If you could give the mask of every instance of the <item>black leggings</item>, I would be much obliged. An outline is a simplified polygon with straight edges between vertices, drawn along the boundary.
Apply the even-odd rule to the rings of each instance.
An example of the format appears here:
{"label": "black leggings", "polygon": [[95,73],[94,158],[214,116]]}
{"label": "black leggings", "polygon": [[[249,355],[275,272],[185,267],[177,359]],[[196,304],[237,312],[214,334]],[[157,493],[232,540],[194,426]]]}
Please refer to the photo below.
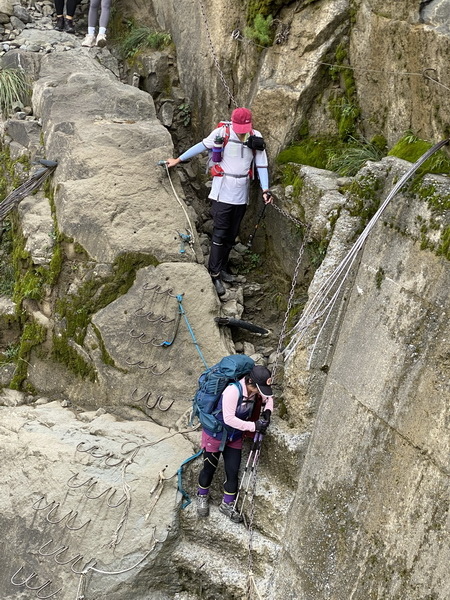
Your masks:
{"label": "black leggings", "polygon": [[222,270],[226,270],[230,252],[234,244],[239,231],[242,220],[246,211],[246,204],[242,205],[236,205],[228,204],[223,202],[213,201],[212,203],[211,214],[213,218],[213,230],[208,269],[211,274],[217,275]]}
{"label": "black leggings", "polygon": [[66,15],[70,17],[74,16],[76,8],[80,0],[54,0],[55,8],[57,15],[63,15],[64,10],[64,6],[66,3]]}
{"label": "black leggings", "polygon": [[[229,494],[235,494],[238,489],[238,475],[242,453],[241,449],[231,448],[226,445],[223,451],[223,455],[226,478],[224,485],[225,492]],[[199,486],[206,489],[210,487],[220,458],[221,452],[210,453],[203,450],[203,467],[199,475]]]}

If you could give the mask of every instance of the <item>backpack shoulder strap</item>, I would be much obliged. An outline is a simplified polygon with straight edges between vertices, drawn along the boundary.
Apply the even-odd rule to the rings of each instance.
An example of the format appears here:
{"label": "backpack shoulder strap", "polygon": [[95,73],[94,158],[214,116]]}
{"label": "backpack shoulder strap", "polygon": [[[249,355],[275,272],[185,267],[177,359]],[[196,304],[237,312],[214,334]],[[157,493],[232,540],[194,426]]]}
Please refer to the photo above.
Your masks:
{"label": "backpack shoulder strap", "polygon": [[224,139],[223,146],[225,147],[229,140],[230,136],[230,126],[231,122],[229,121],[222,121],[218,123],[217,127],[222,127],[224,128],[224,132],[223,139]]}

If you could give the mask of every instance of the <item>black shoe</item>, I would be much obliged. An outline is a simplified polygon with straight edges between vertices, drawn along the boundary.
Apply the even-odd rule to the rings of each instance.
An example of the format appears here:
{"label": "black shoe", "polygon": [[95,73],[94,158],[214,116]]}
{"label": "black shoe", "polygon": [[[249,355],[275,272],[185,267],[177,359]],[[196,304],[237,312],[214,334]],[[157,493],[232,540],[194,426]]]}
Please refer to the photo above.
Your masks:
{"label": "black shoe", "polygon": [[65,20],[64,31],[68,33],[73,34],[75,33],[75,29],[73,21],[73,19],[67,19]]}
{"label": "black shoe", "polygon": [[55,30],[59,31],[63,31],[64,29],[65,24],[65,20],[63,16],[59,17],[57,17],[56,23],[54,27]]}
{"label": "black shoe", "polygon": [[227,283],[234,283],[236,279],[235,276],[225,271],[221,271],[220,273],[220,277],[222,280],[223,281]]}
{"label": "black shoe", "polygon": [[217,293],[219,297],[224,295],[226,291],[221,280],[219,276],[215,277],[212,277],[212,280]]}

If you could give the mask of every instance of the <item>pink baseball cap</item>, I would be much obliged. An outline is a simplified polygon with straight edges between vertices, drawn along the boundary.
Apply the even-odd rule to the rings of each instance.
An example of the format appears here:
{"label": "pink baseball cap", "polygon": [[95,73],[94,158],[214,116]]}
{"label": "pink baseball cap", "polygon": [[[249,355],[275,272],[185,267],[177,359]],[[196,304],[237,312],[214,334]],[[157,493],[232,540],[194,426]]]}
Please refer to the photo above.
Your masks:
{"label": "pink baseball cap", "polygon": [[253,130],[252,123],[252,114],[250,110],[245,108],[236,108],[232,113],[231,118],[233,130],[238,134],[248,133]]}

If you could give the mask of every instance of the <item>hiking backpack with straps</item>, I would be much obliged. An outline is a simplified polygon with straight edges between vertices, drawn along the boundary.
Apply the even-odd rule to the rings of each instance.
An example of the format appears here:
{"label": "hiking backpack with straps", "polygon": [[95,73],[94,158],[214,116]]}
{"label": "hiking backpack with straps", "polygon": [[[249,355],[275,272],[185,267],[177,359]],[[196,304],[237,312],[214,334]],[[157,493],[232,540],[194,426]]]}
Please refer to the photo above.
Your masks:
{"label": "hiking backpack with straps", "polygon": [[[253,164],[255,160],[257,150],[261,151],[265,149],[266,145],[262,137],[254,135],[253,130],[245,144],[247,146],[253,151],[253,161],[248,174],[252,180],[254,177],[254,173]],[[209,159],[207,165],[207,171],[209,170],[211,176],[216,177],[221,177],[224,175],[224,171],[220,165],[221,159],[217,160],[212,159],[212,151],[211,149]],[[215,128],[222,128],[223,134],[220,136],[222,140],[222,155],[230,137],[230,133],[231,121],[220,121]]]}
{"label": "hiking backpack with straps", "polygon": [[237,354],[224,357],[221,361],[208,369],[201,374],[198,381],[198,388],[193,399],[193,407],[191,421],[197,416],[203,428],[214,435],[222,438],[224,445],[227,435],[227,426],[215,417],[221,411],[218,407],[219,401],[225,388],[230,384],[234,384],[238,387],[239,393],[238,405],[242,402],[243,398],[242,390],[239,381],[244,376],[249,374],[255,364],[253,359],[244,354]]}

